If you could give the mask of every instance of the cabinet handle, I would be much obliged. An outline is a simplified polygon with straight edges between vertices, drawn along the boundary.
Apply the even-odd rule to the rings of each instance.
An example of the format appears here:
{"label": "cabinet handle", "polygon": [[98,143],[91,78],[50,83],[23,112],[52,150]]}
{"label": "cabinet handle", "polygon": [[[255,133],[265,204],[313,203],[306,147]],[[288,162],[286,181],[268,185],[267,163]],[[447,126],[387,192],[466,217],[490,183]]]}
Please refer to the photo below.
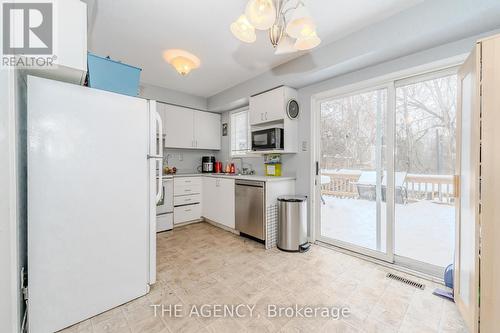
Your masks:
{"label": "cabinet handle", "polygon": [[268,119],[267,114],[267,112],[265,112],[265,120],[267,120]]}
{"label": "cabinet handle", "polygon": [[186,192],[190,192],[192,190],[188,189],[183,190]]}
{"label": "cabinet handle", "polygon": [[190,212],[192,210],[190,209],[186,209],[185,212]]}
{"label": "cabinet handle", "polygon": [[191,201],[191,199],[185,199],[185,202]]}

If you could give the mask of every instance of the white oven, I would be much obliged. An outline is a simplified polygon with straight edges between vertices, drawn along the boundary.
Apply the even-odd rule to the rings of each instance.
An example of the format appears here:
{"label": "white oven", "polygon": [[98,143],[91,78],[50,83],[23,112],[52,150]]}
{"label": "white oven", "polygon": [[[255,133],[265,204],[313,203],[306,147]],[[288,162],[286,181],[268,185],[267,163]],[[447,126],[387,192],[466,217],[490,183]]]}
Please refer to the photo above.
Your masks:
{"label": "white oven", "polygon": [[157,232],[159,232],[167,230],[171,230],[173,227],[173,177],[163,178],[162,183],[162,193],[160,201],[157,204],[156,212],[157,216]]}

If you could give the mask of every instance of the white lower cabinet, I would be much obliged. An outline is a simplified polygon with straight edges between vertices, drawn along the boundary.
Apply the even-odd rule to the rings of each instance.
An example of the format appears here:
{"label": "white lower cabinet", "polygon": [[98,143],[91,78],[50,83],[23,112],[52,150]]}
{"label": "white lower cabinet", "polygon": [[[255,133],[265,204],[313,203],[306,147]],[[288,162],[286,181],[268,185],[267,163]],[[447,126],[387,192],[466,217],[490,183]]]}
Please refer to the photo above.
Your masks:
{"label": "white lower cabinet", "polygon": [[212,221],[233,229],[235,228],[235,183],[234,179],[219,178],[211,177],[203,177],[202,184],[203,205],[202,216]]}
{"label": "white lower cabinet", "polygon": [[200,219],[201,215],[201,204],[197,203],[199,204],[194,204],[175,207],[174,208],[174,224],[178,224],[194,220]]}
{"label": "white lower cabinet", "polygon": [[171,230],[173,226],[173,213],[169,213],[165,214],[157,215],[157,232],[163,232],[161,231]]}
{"label": "white lower cabinet", "polygon": [[201,203],[201,194],[195,194],[191,195],[186,195],[174,197],[174,206],[186,205],[191,204]]}
{"label": "white lower cabinet", "polygon": [[202,215],[202,206],[201,199],[202,181],[201,177],[174,177],[174,224],[178,224],[200,219]]}

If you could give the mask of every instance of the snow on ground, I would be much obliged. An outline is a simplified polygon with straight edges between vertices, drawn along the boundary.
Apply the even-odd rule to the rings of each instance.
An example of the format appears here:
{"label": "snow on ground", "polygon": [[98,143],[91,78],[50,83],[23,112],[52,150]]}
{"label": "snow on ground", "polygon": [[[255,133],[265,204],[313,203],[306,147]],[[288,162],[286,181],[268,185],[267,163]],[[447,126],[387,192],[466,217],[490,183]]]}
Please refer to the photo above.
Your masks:
{"label": "snow on ground", "polygon": [[[395,254],[401,256],[443,267],[453,262],[455,223],[455,210],[454,206],[427,201],[414,202],[404,205],[396,204],[395,233]],[[353,199],[345,199],[328,196],[324,196],[325,204],[321,206],[321,235],[376,250],[376,202],[372,201]],[[385,203],[382,204],[382,235],[385,235]],[[385,237],[382,237],[382,244],[385,244]]]}

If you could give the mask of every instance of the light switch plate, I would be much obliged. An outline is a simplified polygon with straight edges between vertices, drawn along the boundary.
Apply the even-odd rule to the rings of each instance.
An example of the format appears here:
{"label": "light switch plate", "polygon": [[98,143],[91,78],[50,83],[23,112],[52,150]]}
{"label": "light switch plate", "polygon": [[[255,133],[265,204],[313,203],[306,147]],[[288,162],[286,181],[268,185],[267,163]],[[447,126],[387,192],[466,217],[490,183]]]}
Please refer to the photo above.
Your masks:
{"label": "light switch plate", "polygon": [[308,149],[308,142],[306,141],[302,141],[302,151],[307,151]]}

